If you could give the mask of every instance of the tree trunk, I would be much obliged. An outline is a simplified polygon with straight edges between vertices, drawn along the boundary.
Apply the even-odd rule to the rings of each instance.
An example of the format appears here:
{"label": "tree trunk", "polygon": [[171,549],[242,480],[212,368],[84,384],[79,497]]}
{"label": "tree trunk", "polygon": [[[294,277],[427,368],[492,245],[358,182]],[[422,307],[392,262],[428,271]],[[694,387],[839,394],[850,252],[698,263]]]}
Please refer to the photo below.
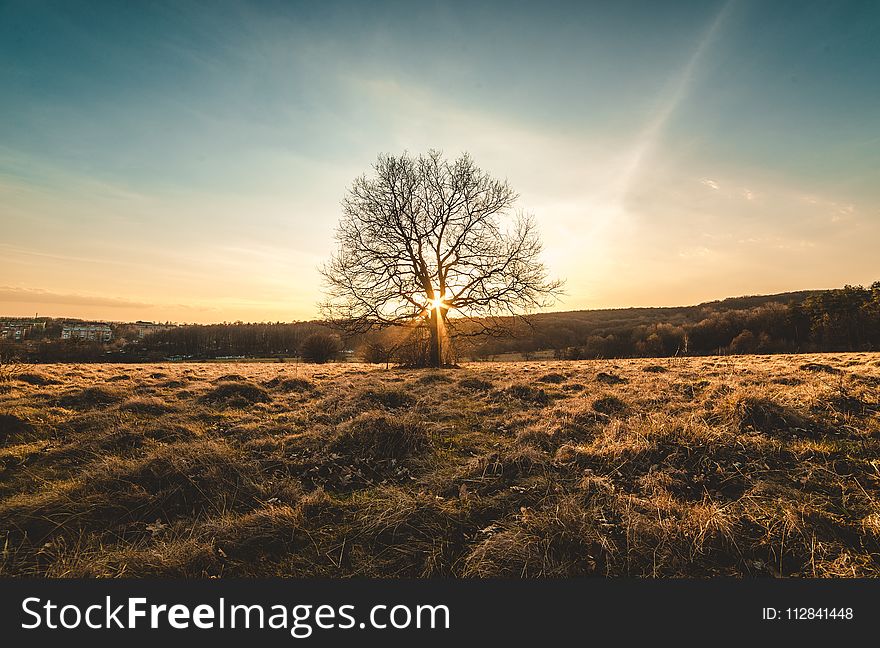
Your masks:
{"label": "tree trunk", "polygon": [[441,318],[438,310],[434,308],[431,312],[430,323],[430,337],[428,353],[428,361],[429,366],[438,368],[442,366],[442,341],[440,325]]}

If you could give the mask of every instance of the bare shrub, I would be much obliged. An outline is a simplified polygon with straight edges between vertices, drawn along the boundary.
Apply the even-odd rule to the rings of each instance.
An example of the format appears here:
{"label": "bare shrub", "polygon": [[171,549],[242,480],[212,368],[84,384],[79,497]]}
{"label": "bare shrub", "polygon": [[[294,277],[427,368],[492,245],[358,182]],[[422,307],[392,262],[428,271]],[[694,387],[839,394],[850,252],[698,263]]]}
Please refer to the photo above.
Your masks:
{"label": "bare shrub", "polygon": [[334,359],[341,349],[341,343],[338,337],[324,333],[314,333],[306,338],[303,342],[300,350],[303,358],[306,362],[322,364],[330,361]]}

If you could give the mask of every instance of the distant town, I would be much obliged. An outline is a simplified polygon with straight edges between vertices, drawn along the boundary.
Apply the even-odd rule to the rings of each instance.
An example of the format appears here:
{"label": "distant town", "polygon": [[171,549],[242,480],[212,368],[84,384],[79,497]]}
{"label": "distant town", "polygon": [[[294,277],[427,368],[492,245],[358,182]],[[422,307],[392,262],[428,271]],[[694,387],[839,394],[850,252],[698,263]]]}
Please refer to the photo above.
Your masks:
{"label": "distant town", "polygon": [[0,317],[0,359],[10,358],[29,363],[64,362],[134,362],[201,359],[232,359],[248,357],[273,358],[300,357],[303,353],[303,343],[312,335],[318,334],[329,339],[330,356],[351,357],[351,350],[343,349],[324,322],[260,323],[228,322],[206,325],[138,320],[134,322],[101,321],[34,316],[30,317]]}
{"label": "distant town", "polygon": [[0,339],[18,342],[29,340],[56,338],[67,340],[79,340],[108,343],[116,339],[128,341],[143,339],[146,335],[175,328],[178,324],[141,321],[129,323],[90,321],[67,319],[60,320],[51,318],[34,316],[33,318],[0,318]]}

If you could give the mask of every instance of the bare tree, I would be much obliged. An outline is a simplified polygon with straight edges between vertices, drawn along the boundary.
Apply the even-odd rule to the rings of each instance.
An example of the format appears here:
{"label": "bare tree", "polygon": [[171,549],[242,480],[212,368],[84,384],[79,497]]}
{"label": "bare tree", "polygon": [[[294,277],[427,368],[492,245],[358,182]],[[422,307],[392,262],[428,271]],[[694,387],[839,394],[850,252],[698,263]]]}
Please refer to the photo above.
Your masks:
{"label": "bare tree", "polygon": [[548,279],[547,270],[538,259],[541,245],[533,218],[513,209],[517,195],[506,181],[496,180],[476,166],[467,153],[450,162],[435,150],[422,157],[379,155],[373,175],[356,178],[343,201],[343,215],[336,231],[337,251],[321,269],[329,297],[322,307],[324,315],[354,333],[376,328],[422,322],[430,327],[428,363],[433,366],[448,364],[452,356],[449,333],[466,321],[474,323],[468,329],[488,332],[504,317],[517,316],[550,303],[559,291],[562,282]]}
{"label": "bare tree", "polygon": [[304,340],[301,347],[301,354],[304,360],[308,362],[323,364],[333,359],[339,353],[341,345],[339,339],[332,335],[325,333],[313,333]]}

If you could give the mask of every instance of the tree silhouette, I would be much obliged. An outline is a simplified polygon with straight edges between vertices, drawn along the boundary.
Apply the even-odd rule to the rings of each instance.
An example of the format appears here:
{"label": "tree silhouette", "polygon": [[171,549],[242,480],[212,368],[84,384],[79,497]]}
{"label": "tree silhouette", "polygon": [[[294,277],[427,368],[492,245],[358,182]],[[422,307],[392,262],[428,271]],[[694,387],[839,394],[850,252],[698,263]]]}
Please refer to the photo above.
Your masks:
{"label": "tree silhouette", "polygon": [[379,155],[371,177],[356,178],[343,201],[343,214],[336,232],[337,252],[321,269],[326,284],[328,299],[321,307],[326,316],[349,331],[362,333],[370,329],[421,322],[428,326],[430,345],[425,355],[427,364],[438,367],[451,362],[450,333],[465,320],[472,321],[481,332],[490,332],[503,316],[522,315],[529,310],[548,305],[562,286],[560,281],[550,280],[543,264],[538,259],[541,247],[533,219],[521,212],[512,212],[517,195],[506,181],[496,180],[476,166],[467,153],[450,162],[435,150],[417,158],[407,155]]}

